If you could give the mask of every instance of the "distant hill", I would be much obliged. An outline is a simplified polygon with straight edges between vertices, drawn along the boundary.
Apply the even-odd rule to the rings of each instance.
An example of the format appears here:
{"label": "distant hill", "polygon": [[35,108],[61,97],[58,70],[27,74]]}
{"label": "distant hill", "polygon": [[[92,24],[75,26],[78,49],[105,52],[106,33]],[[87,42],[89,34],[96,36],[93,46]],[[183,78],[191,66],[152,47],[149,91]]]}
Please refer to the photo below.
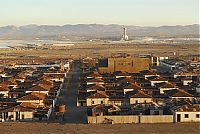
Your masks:
{"label": "distant hill", "polygon": [[[106,25],[100,24],[83,24],[71,25],[67,24],[69,25],[58,26],[54,25],[27,25],[18,27],[14,26],[10,26],[0,27],[0,37],[1,39],[12,38],[43,37],[54,36],[58,37],[64,35],[68,37],[72,36],[96,38],[101,38],[112,37],[119,38],[122,33],[122,29],[124,26],[115,24]],[[192,25],[180,26],[182,25],[171,26],[149,27],[133,26],[125,26],[127,29],[127,32],[130,37],[139,36],[199,36],[199,24],[194,24]]]}

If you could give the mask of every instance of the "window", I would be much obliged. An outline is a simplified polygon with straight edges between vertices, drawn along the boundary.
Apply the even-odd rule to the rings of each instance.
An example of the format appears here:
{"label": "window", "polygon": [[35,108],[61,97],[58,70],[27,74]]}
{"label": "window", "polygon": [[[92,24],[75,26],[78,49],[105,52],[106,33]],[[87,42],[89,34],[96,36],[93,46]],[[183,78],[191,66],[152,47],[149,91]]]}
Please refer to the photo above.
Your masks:
{"label": "window", "polygon": [[135,102],[137,105],[138,101],[138,100],[136,100]]}
{"label": "window", "polygon": [[92,101],[92,104],[94,104],[94,101]]}
{"label": "window", "polygon": [[103,104],[103,101],[101,101],[101,104]]}
{"label": "window", "polygon": [[200,114],[196,114],[196,118],[200,118]]}
{"label": "window", "polygon": [[147,102],[145,99],[144,103],[146,104]]}
{"label": "window", "polygon": [[185,118],[189,118],[189,114],[185,114]]}

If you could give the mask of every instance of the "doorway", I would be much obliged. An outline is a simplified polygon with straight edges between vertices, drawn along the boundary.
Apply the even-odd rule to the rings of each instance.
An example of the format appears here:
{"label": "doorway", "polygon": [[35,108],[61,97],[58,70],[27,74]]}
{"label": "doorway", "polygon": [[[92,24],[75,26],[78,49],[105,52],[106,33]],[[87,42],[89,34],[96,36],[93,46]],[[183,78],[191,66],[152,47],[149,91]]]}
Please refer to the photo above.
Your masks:
{"label": "doorway", "polygon": [[177,122],[181,122],[181,114],[177,114]]}

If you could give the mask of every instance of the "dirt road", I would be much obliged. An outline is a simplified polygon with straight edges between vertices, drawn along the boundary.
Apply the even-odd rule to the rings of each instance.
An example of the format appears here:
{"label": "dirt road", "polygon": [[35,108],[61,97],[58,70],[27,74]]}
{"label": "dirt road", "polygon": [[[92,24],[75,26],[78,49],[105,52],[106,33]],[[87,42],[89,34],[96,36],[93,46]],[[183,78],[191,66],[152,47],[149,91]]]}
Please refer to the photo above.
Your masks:
{"label": "dirt road", "polygon": [[[77,101],[77,94],[79,82],[80,71],[78,67],[78,63],[75,62],[72,66],[72,68],[64,82],[63,87],[61,91],[60,95],[58,98],[57,104],[65,104],[66,106],[66,111],[64,115],[64,122],[60,119],[55,121],[57,122],[61,121],[63,123],[73,123],[77,124],[82,123],[87,123],[87,121],[86,108],[78,107],[76,107]],[[55,116],[54,116],[50,119],[51,121],[55,120]]]}

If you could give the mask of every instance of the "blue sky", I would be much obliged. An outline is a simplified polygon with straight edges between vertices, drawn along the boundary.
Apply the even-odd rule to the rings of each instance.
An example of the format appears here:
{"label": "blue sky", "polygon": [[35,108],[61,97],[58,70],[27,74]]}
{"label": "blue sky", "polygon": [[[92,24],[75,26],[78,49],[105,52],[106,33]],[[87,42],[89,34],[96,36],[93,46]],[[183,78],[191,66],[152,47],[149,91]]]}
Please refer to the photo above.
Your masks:
{"label": "blue sky", "polygon": [[199,0],[1,0],[0,3],[0,26],[10,25],[14,25],[39,24],[57,25],[72,24],[88,24],[92,23],[109,24],[135,25],[144,26],[149,26],[172,25],[185,25],[190,24],[199,23]]}

